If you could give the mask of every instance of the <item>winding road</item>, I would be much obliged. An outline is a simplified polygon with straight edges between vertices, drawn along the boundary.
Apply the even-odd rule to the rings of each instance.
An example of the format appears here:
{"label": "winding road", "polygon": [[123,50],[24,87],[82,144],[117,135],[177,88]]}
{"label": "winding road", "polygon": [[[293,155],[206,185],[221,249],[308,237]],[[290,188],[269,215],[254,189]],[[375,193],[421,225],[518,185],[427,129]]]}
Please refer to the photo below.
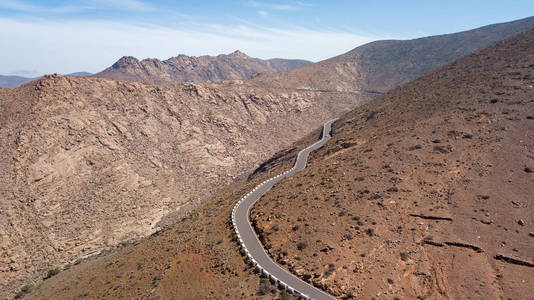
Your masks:
{"label": "winding road", "polygon": [[283,287],[290,293],[295,293],[303,298],[321,300],[326,299],[331,300],[336,298],[318,289],[285,270],[273,261],[265,251],[254,230],[249,221],[249,212],[251,207],[269,190],[278,182],[289,176],[293,175],[306,167],[307,160],[309,153],[320,148],[330,139],[331,127],[332,123],[338,119],[334,119],[324,123],[322,138],[310,146],[302,150],[298,154],[297,159],[293,168],[285,172],[263,182],[242,198],[234,207],[232,213],[232,220],[233,226],[242,247],[253,265],[262,273],[270,278],[270,280]]}

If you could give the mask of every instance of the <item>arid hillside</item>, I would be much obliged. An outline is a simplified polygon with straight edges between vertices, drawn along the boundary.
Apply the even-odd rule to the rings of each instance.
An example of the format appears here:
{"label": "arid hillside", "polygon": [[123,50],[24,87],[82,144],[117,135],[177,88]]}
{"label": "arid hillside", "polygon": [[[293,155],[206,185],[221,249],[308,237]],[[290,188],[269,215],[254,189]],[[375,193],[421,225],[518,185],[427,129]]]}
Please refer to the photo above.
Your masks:
{"label": "arid hillside", "polygon": [[[342,298],[385,299],[507,298],[522,299],[532,294],[534,225],[532,205],[534,157],[534,50],[534,31],[501,43],[396,89],[349,113],[335,124],[334,137],[325,147],[312,155],[307,169],[274,187],[252,212],[252,219],[272,256],[294,273]],[[305,139],[278,153],[247,179],[242,177],[210,199],[190,216],[153,236],[71,266],[32,290],[29,297],[38,299],[86,297],[101,298],[166,298],[287,299],[287,295],[280,292],[246,266],[230,225],[230,215],[233,204],[256,184],[291,167],[297,152],[320,136],[317,129]]]}
{"label": "arid hillside", "polygon": [[311,162],[307,169],[276,186],[251,212],[251,218],[271,256],[295,274],[340,298],[381,299],[529,299],[534,293],[534,134],[534,30],[486,49],[435,72],[395,89],[346,115],[334,125],[334,136],[327,145],[312,155]]}
{"label": "arid hillside", "polygon": [[200,56],[200,57],[181,55],[176,56],[163,61],[156,59],[145,59],[140,61],[134,57],[128,56],[123,57],[110,67],[93,76],[121,80],[144,82],[218,82],[227,79],[247,79],[260,73],[286,71],[312,63],[304,60],[278,59],[274,59],[264,60],[250,57],[239,50],[227,55],[222,54],[217,56]]}
{"label": "arid hillside", "polygon": [[470,54],[485,48],[498,41],[525,31],[534,29],[534,17],[511,22],[491,25],[463,32],[421,38],[410,40],[385,40],[372,42],[356,48],[344,54],[313,64],[287,72],[261,75],[254,79],[265,84],[311,90],[364,91],[379,93],[385,92],[403,83],[410,81]]}
{"label": "arid hillside", "polygon": [[229,82],[218,84],[182,84],[155,85],[96,78],[82,78],[50,75],[16,89],[0,89],[0,164],[2,171],[0,178],[0,283],[3,291],[27,281],[42,278],[49,270],[81,257],[123,242],[151,234],[235,179],[239,175],[249,172],[279,149],[287,146],[321,124],[325,120],[357,105],[360,98],[353,95],[313,92],[280,92],[240,82]]}

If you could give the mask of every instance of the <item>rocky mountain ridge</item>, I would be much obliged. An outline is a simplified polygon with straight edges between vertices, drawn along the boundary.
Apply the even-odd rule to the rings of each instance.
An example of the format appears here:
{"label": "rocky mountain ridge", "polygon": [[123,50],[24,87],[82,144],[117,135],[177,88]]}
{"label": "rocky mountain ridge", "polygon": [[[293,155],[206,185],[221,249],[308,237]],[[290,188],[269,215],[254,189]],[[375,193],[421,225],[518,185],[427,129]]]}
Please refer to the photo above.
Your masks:
{"label": "rocky mountain ridge", "polygon": [[140,61],[134,57],[130,56],[125,56],[120,59],[110,67],[96,74],[94,76],[120,80],[124,80],[146,82],[216,82],[228,79],[237,79],[244,80],[260,73],[286,71],[312,63],[304,60],[278,59],[272,59],[264,60],[250,57],[238,50],[227,55],[223,54],[216,56],[187,56],[182,54],[162,61],[155,59],[144,59]]}

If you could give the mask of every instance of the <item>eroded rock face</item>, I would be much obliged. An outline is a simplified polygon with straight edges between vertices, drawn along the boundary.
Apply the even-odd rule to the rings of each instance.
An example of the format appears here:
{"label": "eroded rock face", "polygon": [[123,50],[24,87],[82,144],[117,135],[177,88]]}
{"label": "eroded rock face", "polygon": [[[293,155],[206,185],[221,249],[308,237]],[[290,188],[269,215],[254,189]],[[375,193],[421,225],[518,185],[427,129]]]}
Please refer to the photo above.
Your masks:
{"label": "eroded rock face", "polygon": [[153,233],[165,222],[208,197],[219,187],[232,182],[234,178],[248,172],[279,149],[320,125],[323,121],[355,105],[358,98],[309,92],[284,93],[238,82],[200,85],[191,83],[160,86],[95,78],[80,78],[50,75],[15,90],[0,90],[1,107],[0,122],[1,149],[0,164],[2,171],[0,178],[0,285],[11,287],[21,285],[28,276],[41,277],[47,270],[95,251]]}
{"label": "eroded rock face", "polygon": [[181,55],[176,56],[163,61],[156,59],[145,59],[140,61],[134,57],[128,56],[123,57],[110,67],[94,76],[122,80],[126,80],[144,82],[216,82],[228,79],[247,79],[259,73],[286,71],[312,63],[304,60],[286,59],[274,59],[264,60],[250,57],[238,50],[230,54],[226,55],[222,54],[217,56],[200,56],[200,57]]}

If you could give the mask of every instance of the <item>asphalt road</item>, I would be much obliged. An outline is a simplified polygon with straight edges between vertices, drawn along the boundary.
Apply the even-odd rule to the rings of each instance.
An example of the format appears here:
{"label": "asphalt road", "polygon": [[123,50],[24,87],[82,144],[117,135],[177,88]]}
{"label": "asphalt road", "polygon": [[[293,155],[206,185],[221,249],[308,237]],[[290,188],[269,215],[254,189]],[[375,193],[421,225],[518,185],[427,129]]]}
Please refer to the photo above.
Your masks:
{"label": "asphalt road", "polygon": [[324,123],[322,138],[312,145],[300,151],[293,168],[264,182],[256,187],[239,201],[235,206],[232,212],[232,219],[233,225],[242,247],[251,261],[259,271],[268,276],[271,280],[284,287],[290,292],[295,293],[305,298],[321,300],[326,299],[331,300],[336,298],[316,288],[283,269],[268,256],[253,229],[249,221],[249,213],[250,209],[273,185],[287,177],[305,168],[309,153],[321,147],[330,139],[331,125],[336,119]]}

